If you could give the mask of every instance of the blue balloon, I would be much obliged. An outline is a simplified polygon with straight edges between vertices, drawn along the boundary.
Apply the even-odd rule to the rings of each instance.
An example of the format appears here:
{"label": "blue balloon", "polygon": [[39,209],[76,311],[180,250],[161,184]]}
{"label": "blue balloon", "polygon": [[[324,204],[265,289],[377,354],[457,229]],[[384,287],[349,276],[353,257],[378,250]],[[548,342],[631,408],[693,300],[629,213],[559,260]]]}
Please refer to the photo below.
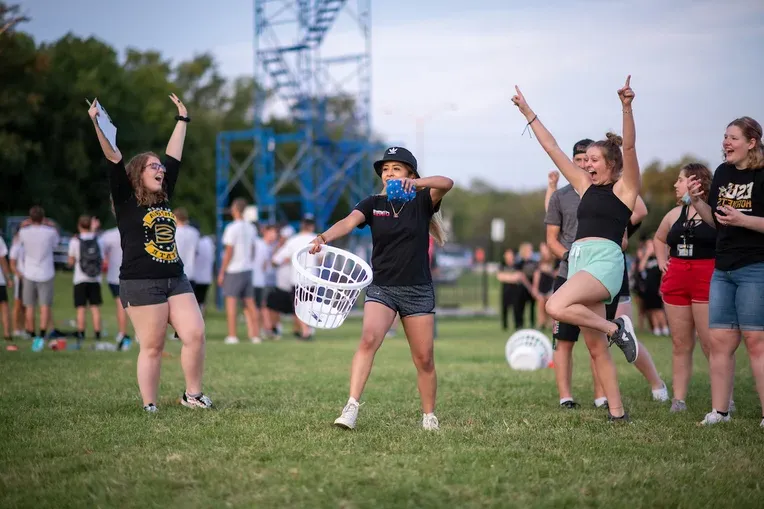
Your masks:
{"label": "blue balloon", "polygon": [[413,187],[408,193],[404,191],[401,180],[389,180],[387,183],[387,196],[389,201],[404,203],[413,200],[416,195],[416,191]]}

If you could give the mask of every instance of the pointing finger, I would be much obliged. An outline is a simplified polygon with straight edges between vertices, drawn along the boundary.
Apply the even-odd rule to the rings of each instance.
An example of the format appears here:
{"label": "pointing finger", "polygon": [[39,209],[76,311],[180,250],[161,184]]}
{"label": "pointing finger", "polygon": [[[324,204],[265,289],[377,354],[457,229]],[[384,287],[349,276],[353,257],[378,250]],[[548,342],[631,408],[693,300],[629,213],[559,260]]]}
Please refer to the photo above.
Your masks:
{"label": "pointing finger", "polygon": [[630,87],[630,83],[631,75],[628,75],[626,80],[625,87],[623,88],[628,88]]}

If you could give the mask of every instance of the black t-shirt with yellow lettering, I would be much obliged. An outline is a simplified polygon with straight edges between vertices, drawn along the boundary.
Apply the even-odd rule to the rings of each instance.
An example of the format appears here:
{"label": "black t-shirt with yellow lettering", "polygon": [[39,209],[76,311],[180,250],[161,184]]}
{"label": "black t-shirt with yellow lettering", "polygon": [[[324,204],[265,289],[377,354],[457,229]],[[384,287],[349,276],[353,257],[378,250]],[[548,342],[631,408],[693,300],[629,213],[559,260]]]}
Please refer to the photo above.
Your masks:
{"label": "black t-shirt with yellow lettering", "polygon": [[[733,165],[725,163],[716,168],[710,190],[708,203],[715,215],[719,206],[730,206],[749,216],[764,217],[764,168],[740,170]],[[714,214],[717,232],[715,265],[718,270],[735,270],[756,263],[764,262],[764,234],[753,230],[740,227],[720,225]]]}
{"label": "black t-shirt with yellow lettering", "polygon": [[363,228],[368,224],[371,230],[373,246],[371,264],[373,272],[373,283],[379,286],[405,286],[427,284],[432,282],[428,251],[429,247],[429,228],[431,217],[440,209],[440,202],[433,206],[429,187],[417,191],[414,199],[404,205],[390,203],[385,195],[371,195],[360,202],[354,207],[365,215],[365,222],[358,227]]}
{"label": "black t-shirt with yellow lettering", "polygon": [[[123,256],[119,279],[160,279],[178,277],[183,274],[183,264],[178,254],[175,241],[176,221],[167,201],[146,207],[138,204],[133,188],[127,176],[123,159],[117,163],[110,163],[110,185],[121,242]],[[163,163],[166,169],[164,185],[168,200],[172,196],[179,172],[180,162],[166,154]]]}

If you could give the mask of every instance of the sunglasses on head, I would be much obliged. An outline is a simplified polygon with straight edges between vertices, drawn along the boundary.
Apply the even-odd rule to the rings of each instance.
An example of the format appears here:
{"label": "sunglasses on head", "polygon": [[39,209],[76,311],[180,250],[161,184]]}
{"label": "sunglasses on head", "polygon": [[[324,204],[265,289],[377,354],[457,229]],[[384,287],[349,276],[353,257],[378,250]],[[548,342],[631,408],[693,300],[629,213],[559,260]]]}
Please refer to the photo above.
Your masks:
{"label": "sunglasses on head", "polygon": [[143,168],[150,168],[157,171],[159,170],[166,171],[166,169],[164,165],[160,163],[154,162],[144,166]]}

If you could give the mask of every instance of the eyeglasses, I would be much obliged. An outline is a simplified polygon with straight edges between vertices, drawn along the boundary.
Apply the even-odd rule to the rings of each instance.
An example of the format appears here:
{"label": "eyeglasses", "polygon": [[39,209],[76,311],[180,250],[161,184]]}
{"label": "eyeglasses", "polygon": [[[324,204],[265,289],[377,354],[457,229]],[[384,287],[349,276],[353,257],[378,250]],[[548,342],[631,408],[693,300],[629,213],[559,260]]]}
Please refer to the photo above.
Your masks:
{"label": "eyeglasses", "polygon": [[163,164],[155,162],[149,164],[144,166],[143,168],[150,168],[156,171],[157,171],[161,170],[166,172],[166,168]]}

